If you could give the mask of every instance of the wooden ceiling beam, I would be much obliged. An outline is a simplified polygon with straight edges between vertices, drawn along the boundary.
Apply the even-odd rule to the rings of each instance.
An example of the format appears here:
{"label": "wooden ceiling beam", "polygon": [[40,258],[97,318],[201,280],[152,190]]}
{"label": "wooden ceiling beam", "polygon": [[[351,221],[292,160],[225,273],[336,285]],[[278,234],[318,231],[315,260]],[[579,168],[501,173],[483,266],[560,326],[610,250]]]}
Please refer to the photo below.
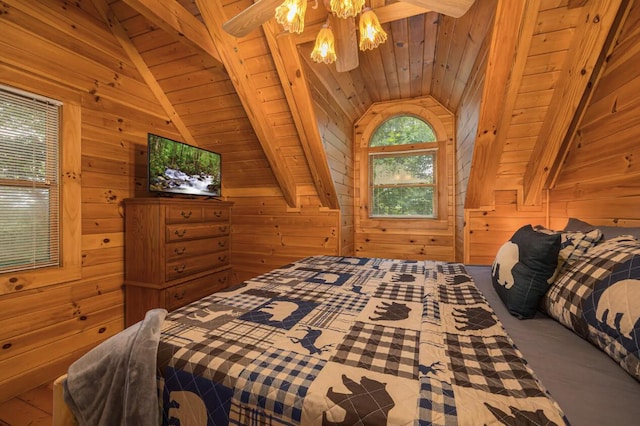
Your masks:
{"label": "wooden ceiling beam", "polygon": [[147,19],[170,34],[175,35],[176,39],[188,45],[196,52],[203,53],[213,58],[221,68],[222,64],[219,53],[205,26],[189,11],[183,7],[180,3],[174,0],[123,0],[123,2],[141,14]]}
{"label": "wooden ceiling beam", "polygon": [[550,188],[563,162],[574,134],[587,105],[607,54],[612,46],[632,2],[628,0],[591,0],[584,7],[576,32],[581,37],[575,37],[567,54],[567,60],[553,94],[550,105],[525,172],[523,183],[524,197],[522,202],[526,205],[540,205],[544,189]]}
{"label": "wooden ceiling beam", "polygon": [[[397,2],[375,9],[375,12],[381,24],[390,22],[426,13],[430,11],[430,9],[401,2]],[[297,35],[290,35],[287,33],[282,33],[280,36],[293,37],[295,44],[301,44],[310,42],[315,40],[317,34],[324,24],[324,22],[318,24],[307,26],[301,34]]]}
{"label": "wooden ceiling beam", "polygon": [[262,101],[253,76],[246,64],[237,38],[230,35],[221,28],[226,15],[222,7],[221,2],[208,0],[195,0],[207,28],[220,54],[221,61],[226,69],[250,121],[282,192],[284,199],[290,207],[297,207],[297,191],[294,178],[287,167],[285,159],[277,144],[277,138],[272,125],[267,119],[269,112]]}
{"label": "wooden ceiling beam", "polygon": [[401,2],[431,10],[455,18],[459,18],[467,12],[475,0],[401,0]]}
{"label": "wooden ceiling beam", "polygon": [[106,0],[92,0],[95,7],[109,27],[116,38],[137,69],[140,74],[167,114],[169,119],[174,125],[184,140],[191,145],[198,145],[191,133],[181,118],[149,69],[141,55],[131,41],[126,32],[111,9]]}
{"label": "wooden ceiling beam", "polygon": [[340,207],[338,199],[323,143],[318,127],[314,105],[298,51],[295,44],[290,37],[276,37],[278,29],[274,22],[266,22],[263,27],[280,80],[307,160],[316,190],[323,206],[338,210]]}
{"label": "wooden ceiling beam", "polygon": [[538,15],[540,0],[500,0],[497,7],[489,51],[489,58],[484,82],[481,108],[465,202],[465,209],[475,209],[490,206],[494,203],[494,191],[500,160],[520,85]]}
{"label": "wooden ceiling beam", "polygon": [[254,3],[224,23],[222,26],[225,31],[238,37],[243,37],[249,34],[249,33],[274,16],[275,9],[284,1],[282,0],[261,0]]}
{"label": "wooden ceiling beam", "polygon": [[579,7],[583,7],[586,4],[587,0],[569,0],[568,2],[568,6],[566,6],[570,9]]}

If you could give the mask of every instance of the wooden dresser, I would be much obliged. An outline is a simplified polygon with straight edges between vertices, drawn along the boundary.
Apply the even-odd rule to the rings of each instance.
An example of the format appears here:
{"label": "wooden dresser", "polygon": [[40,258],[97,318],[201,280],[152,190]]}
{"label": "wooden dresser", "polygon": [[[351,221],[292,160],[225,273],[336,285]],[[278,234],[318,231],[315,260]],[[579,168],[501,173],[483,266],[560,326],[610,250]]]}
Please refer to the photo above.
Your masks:
{"label": "wooden dresser", "polygon": [[229,223],[230,209],[233,203],[213,200],[156,198],[134,198],[125,200],[125,318],[127,327],[143,319],[147,310],[158,307],[163,307],[170,311],[228,286],[231,280]]}

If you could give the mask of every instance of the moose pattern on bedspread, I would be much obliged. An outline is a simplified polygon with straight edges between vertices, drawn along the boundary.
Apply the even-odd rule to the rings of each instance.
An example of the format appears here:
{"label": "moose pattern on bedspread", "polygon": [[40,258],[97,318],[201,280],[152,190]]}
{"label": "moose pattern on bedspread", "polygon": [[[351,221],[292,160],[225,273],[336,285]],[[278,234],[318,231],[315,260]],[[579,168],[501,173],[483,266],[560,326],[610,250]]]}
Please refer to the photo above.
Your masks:
{"label": "moose pattern on bedspread", "polygon": [[218,292],[169,314],[163,326],[158,358],[165,424],[252,425],[395,425],[506,424],[558,425],[567,423],[562,412],[538,382],[462,264],[427,261],[408,261],[372,258],[314,256],[289,264],[222,292]]}

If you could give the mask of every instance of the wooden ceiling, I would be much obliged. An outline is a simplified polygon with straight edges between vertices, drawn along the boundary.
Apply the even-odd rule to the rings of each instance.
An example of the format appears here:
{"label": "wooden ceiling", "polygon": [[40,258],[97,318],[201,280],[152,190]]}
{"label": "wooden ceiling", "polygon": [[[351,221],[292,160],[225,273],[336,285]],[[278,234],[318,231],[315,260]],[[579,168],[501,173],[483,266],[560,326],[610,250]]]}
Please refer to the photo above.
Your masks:
{"label": "wooden ceiling", "polygon": [[406,99],[430,95],[434,97],[452,112],[456,112],[462,93],[472,69],[481,45],[491,25],[497,0],[476,1],[469,11],[461,17],[456,19],[405,3],[380,0],[372,0],[367,3],[376,9],[388,37],[387,41],[376,49],[359,53],[359,67],[346,73],[337,73],[335,65],[315,64],[310,58],[314,38],[319,26],[326,20],[327,12],[321,5],[309,19],[308,29],[301,35],[294,37],[303,58],[327,88],[333,88],[336,93],[346,93],[351,105],[342,103],[343,109],[351,119],[356,119],[375,102]]}
{"label": "wooden ceiling", "polygon": [[[612,30],[628,8],[627,0],[476,0],[464,16],[453,18],[413,5],[424,1],[367,0],[367,4],[377,10],[389,39],[374,51],[359,52],[359,66],[348,72],[337,72],[335,65],[315,64],[309,57],[316,30],[328,16],[321,1],[317,9],[308,8],[305,32],[299,35],[284,34],[273,18],[241,39],[231,36],[221,28],[225,21],[253,4],[252,0],[83,0],[93,4],[97,20],[110,29],[147,84],[176,128],[176,138],[223,153],[224,189],[226,196],[282,195],[290,207],[297,207],[301,196],[318,196],[323,207],[340,208],[316,116],[312,93],[323,92],[342,113],[345,122],[354,124],[375,102],[431,96],[455,114],[459,111],[464,90],[477,74],[485,81],[477,110],[478,129],[473,145],[473,158],[464,207],[475,208],[492,204],[493,189],[515,186],[525,194],[523,200],[526,205],[539,205],[541,189],[548,186],[561,163],[584,97],[594,84]],[[524,118],[534,120],[525,144],[510,156],[507,151]],[[527,93],[538,93],[537,115],[523,114],[522,103]],[[532,92],[529,86],[535,79],[536,89]]]}
{"label": "wooden ceiling", "polygon": [[466,82],[491,23],[497,0],[478,0],[465,15],[457,19],[438,14],[408,3],[380,0],[366,1],[378,11],[389,39],[377,49],[359,53],[359,67],[349,72],[337,72],[335,65],[315,64],[309,57],[317,28],[326,20],[327,12],[322,2],[315,9],[308,7],[305,33],[295,36],[284,34],[274,19],[242,38],[231,37],[221,30],[222,23],[252,4],[250,0],[91,0],[127,52],[145,80],[159,99],[179,133],[176,137],[223,154],[225,192],[229,195],[282,193],[289,205],[294,206],[298,197],[318,193],[324,206],[339,207],[322,147],[322,140],[316,128],[307,81],[299,75],[310,70],[344,113],[347,120],[353,123],[375,102],[431,95],[452,111],[456,111]]}

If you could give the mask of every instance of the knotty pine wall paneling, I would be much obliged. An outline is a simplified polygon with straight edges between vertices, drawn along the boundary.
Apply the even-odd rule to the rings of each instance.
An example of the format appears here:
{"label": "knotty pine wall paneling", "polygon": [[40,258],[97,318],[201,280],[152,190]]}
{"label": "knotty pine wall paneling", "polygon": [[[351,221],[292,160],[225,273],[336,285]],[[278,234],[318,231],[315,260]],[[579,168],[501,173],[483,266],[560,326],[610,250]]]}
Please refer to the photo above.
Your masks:
{"label": "knotty pine wall paneling", "polygon": [[106,26],[88,1],[75,2],[72,7],[62,1],[31,2],[24,0],[4,1],[0,21],[0,83],[56,99],[81,104],[82,279],[32,290],[13,291],[0,296],[0,402],[53,379],[66,370],[70,363],[103,340],[123,329],[124,244],[121,199],[137,196],[146,188],[146,136],[150,128],[169,136],[178,136],[155,99]]}
{"label": "knotty pine wall paneling", "polygon": [[354,254],[354,198],[353,135],[352,129],[353,124],[324,86],[317,80],[317,76],[307,66],[305,71],[309,80],[313,99],[315,103],[315,111],[319,128],[340,206],[340,237],[339,254],[348,256]]}
{"label": "knotty pine wall paneling", "polygon": [[237,283],[304,257],[315,255],[339,255],[341,211],[322,208],[317,195],[301,196],[298,208],[289,208],[281,195],[248,196],[228,198],[234,203],[231,213],[231,256],[234,277],[233,282]]}
{"label": "knotty pine wall paneling", "polygon": [[640,226],[640,143],[640,100],[637,96],[640,86],[640,71],[636,65],[640,59],[640,5],[636,2],[630,11],[615,48],[609,57],[601,78],[598,82],[593,95],[554,187],[550,192],[550,222],[553,227],[563,227],[569,217],[577,217],[594,224],[613,226]]}
{"label": "knotty pine wall paneling", "polygon": [[[515,109],[507,132],[507,136],[497,172],[495,191],[495,204],[479,210],[464,209],[464,226],[462,239],[464,246],[462,260],[467,263],[476,264],[491,264],[499,248],[520,227],[527,224],[549,225],[547,202],[546,197],[540,206],[522,207],[523,177],[552,98],[553,90],[565,63],[568,49],[573,39],[581,8],[568,9],[566,1],[557,1],[545,0],[541,2],[536,25],[516,101]],[[468,152],[470,144],[458,145],[459,160]],[[466,108],[473,108],[473,92],[469,91]],[[464,162],[457,164],[459,173],[466,173]],[[459,113],[469,115],[469,112],[461,111]]]}
{"label": "knotty pine wall paneling", "polygon": [[455,210],[456,232],[455,239],[456,243],[455,260],[459,262],[467,262],[466,256],[469,252],[467,245],[468,241],[466,237],[465,202],[472,159],[479,118],[489,45],[487,41],[491,38],[487,36],[479,51],[469,80],[461,99],[456,115],[456,158],[455,165],[456,171],[455,175],[456,179]]}
{"label": "knotty pine wall paneling", "polygon": [[498,250],[505,242],[509,240],[515,231],[526,224],[537,225],[546,225],[545,207],[532,211],[519,209],[520,201],[516,190],[501,190],[495,192],[495,205],[493,209],[481,210],[466,210],[466,216],[467,240],[466,244],[468,252],[468,256],[465,262],[471,264],[490,265],[493,261]]}
{"label": "knotty pine wall paneling", "polygon": [[[356,122],[354,139],[355,149],[355,252],[358,256],[412,259],[423,259],[453,261],[455,257],[455,184],[454,180],[455,142],[455,119],[452,113],[430,96],[408,100],[374,104],[362,118]],[[367,203],[368,193],[367,158],[366,149],[369,142],[369,137],[383,120],[397,114],[410,114],[418,116],[430,122],[438,134],[438,178],[440,184],[438,188],[439,217],[435,219],[390,219],[369,217]]]}

